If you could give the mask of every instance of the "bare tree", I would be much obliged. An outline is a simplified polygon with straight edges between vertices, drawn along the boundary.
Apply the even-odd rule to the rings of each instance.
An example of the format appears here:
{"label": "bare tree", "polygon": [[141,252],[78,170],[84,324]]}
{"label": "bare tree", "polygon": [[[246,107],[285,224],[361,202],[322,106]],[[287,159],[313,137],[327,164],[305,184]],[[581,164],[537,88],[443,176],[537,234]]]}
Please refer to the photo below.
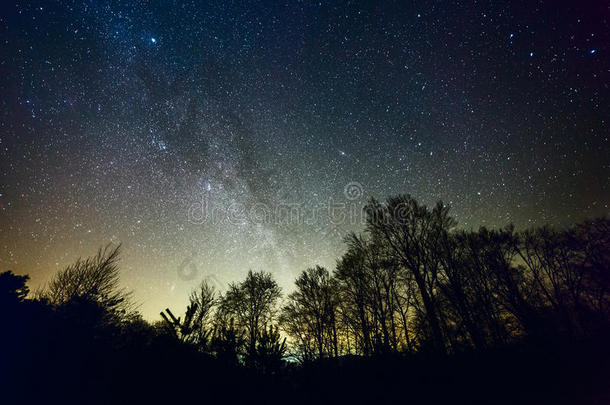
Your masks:
{"label": "bare tree", "polygon": [[348,250],[338,262],[334,275],[339,284],[339,318],[345,332],[346,336],[345,338],[349,346],[353,346],[354,352],[367,356],[373,354],[372,332],[372,323],[371,314],[368,307],[369,287],[369,282],[367,273],[365,267],[364,259],[359,251]]}
{"label": "bare tree", "polygon": [[338,355],[337,326],[336,322],[338,299],[332,278],[328,270],[319,266],[303,271],[296,281],[296,290],[288,296],[288,301],[282,310],[280,321],[285,331],[289,333],[301,348],[305,358],[311,358],[315,350],[318,358]]}
{"label": "bare tree", "polygon": [[518,255],[531,278],[532,284],[542,298],[542,303],[555,317],[558,331],[577,336],[586,333],[595,324],[607,317],[606,309],[609,301],[608,260],[610,256],[610,219],[599,219],[586,222],[568,230],[558,231],[548,227],[529,230],[522,233],[518,247]]}
{"label": "bare tree", "polygon": [[118,262],[120,254],[120,244],[114,247],[110,244],[100,249],[95,256],[84,259],[80,258],[73,264],[55,274],[46,287],[39,292],[39,297],[46,300],[51,304],[57,306],[66,305],[77,300],[93,302],[105,311],[123,319],[132,315],[134,311],[130,292],[120,286]]}
{"label": "bare tree", "polygon": [[281,294],[281,289],[269,273],[249,271],[245,280],[238,284],[230,284],[228,290],[220,300],[219,309],[224,315],[225,319],[234,319],[236,326],[245,331],[247,346],[247,356],[253,356],[256,351],[256,346],[263,331],[269,326],[273,324],[277,310],[276,306]]}
{"label": "bare tree", "polygon": [[181,317],[177,317],[168,309],[160,314],[163,319],[168,330],[175,336],[183,342],[195,345],[201,352],[208,352],[213,332],[212,318],[213,314],[213,309],[216,302],[215,297],[215,289],[204,280],[197,289],[193,290],[189,297],[189,304],[186,310],[183,321]]}
{"label": "bare tree", "polygon": [[437,301],[438,275],[440,264],[436,252],[439,242],[448,231],[456,224],[455,220],[448,215],[448,208],[440,202],[431,210],[420,204],[410,196],[401,195],[396,197],[389,197],[385,205],[373,200],[366,206],[367,220],[367,229],[370,234],[386,240],[400,264],[412,274],[425,311],[425,315],[435,347],[440,351],[446,351],[442,329],[442,320]]}

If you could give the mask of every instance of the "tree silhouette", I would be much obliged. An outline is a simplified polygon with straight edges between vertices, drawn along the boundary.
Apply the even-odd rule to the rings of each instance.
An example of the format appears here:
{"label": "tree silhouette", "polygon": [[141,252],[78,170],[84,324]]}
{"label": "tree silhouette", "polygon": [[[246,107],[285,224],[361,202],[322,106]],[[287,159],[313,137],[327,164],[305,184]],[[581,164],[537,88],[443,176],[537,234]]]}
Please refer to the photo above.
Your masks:
{"label": "tree silhouette", "polygon": [[294,338],[303,354],[305,360],[313,359],[315,351],[317,358],[338,355],[338,342],[337,319],[338,302],[337,287],[328,270],[319,266],[303,271],[295,281],[296,290],[288,296],[286,305],[282,309],[280,321],[284,329]]}
{"label": "tree silhouette", "polygon": [[196,346],[198,350],[205,353],[209,352],[213,328],[212,322],[213,310],[215,303],[215,289],[204,280],[201,283],[198,288],[192,291],[189,297],[189,302],[183,320],[179,317],[175,317],[173,313],[168,309],[160,314],[168,331],[175,337],[184,342]]}
{"label": "tree silhouette", "polygon": [[226,320],[219,320],[222,318],[217,318],[215,324],[211,341],[211,350],[215,355],[223,364],[232,365],[239,365],[242,354],[242,350],[245,344],[244,331],[237,328],[233,318]]}
{"label": "tree silhouette", "polygon": [[29,293],[29,289],[26,284],[30,276],[24,275],[25,276],[15,275],[11,270],[0,273],[0,306],[4,307],[6,305],[14,304],[23,301]]}
{"label": "tree silhouette", "polygon": [[66,307],[77,305],[83,307],[86,303],[91,309],[95,306],[107,316],[116,320],[126,319],[133,315],[133,309],[130,292],[120,287],[118,263],[121,245],[114,247],[108,244],[105,248],[101,248],[95,256],[85,259],[78,258],[76,262],[65,269],[55,274],[46,287],[39,293],[39,297],[57,307]]}
{"label": "tree silhouette", "polygon": [[[53,276],[48,285],[32,298],[28,294],[27,278],[8,271],[0,274],[0,308],[6,328],[0,336],[5,355],[0,377],[12,395],[22,395],[35,381],[35,392],[64,403],[69,395],[89,403],[108,403],[129,391],[129,402],[138,402],[142,395],[134,386],[170,386],[145,398],[146,402],[193,401],[201,398],[197,386],[204,381],[212,402],[233,401],[238,403],[277,402],[278,398],[294,398],[294,403],[361,403],[402,401],[406,391],[414,402],[490,403],[507,384],[516,388],[504,402],[586,402],[587,395],[599,395],[603,404],[607,390],[610,325],[610,219],[594,219],[563,230],[546,227],[517,231],[510,225],[500,229],[458,230],[442,202],[429,209],[407,196],[398,196],[381,203],[373,200],[365,207],[368,221],[363,234],[350,233],[345,239],[346,250],[332,272],[321,266],[308,267],[295,279],[295,288],[281,303],[281,291],[270,273],[249,271],[244,281],[230,284],[228,290],[219,294],[204,281],[191,293],[185,313],[177,316],[167,308],[161,315],[162,321],[151,325],[133,311],[129,293],[119,286],[118,247],[104,247],[92,258],[82,259]],[[573,396],[562,397],[562,391],[571,391]],[[233,390],[236,381],[243,389]]]}
{"label": "tree silhouette", "polygon": [[265,374],[278,372],[282,366],[286,351],[286,338],[282,338],[279,331],[279,328],[269,324],[269,327],[263,327],[258,337],[254,352],[250,354],[249,360],[257,370]]}
{"label": "tree silhouette", "polygon": [[438,249],[439,243],[456,223],[448,214],[448,208],[440,202],[431,210],[421,205],[412,197],[403,195],[389,198],[384,206],[373,199],[366,207],[367,219],[367,229],[373,235],[386,240],[400,264],[412,274],[425,310],[425,315],[435,347],[440,351],[445,351],[444,338],[441,327],[441,319],[437,300],[438,274],[440,265],[435,250]]}
{"label": "tree silhouette", "polygon": [[229,319],[234,320],[236,327],[244,331],[246,338],[246,360],[248,364],[256,353],[257,344],[267,325],[273,324],[276,314],[276,306],[282,291],[269,273],[249,271],[244,281],[238,284],[232,283],[225,294],[219,298],[219,313],[223,315],[219,319]]}

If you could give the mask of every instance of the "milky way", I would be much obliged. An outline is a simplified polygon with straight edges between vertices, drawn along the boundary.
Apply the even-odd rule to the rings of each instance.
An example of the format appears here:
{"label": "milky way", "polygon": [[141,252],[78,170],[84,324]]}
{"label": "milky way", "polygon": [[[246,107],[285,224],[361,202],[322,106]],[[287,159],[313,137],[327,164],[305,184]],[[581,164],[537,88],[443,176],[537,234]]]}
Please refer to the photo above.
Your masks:
{"label": "milky way", "polygon": [[110,242],[123,244],[122,281],[133,290],[145,316],[151,318],[167,305],[181,310],[189,290],[205,277],[221,289],[251,269],[271,271],[287,292],[296,274],[317,263],[331,268],[343,249],[342,237],[350,230],[361,230],[360,211],[366,199],[407,192],[428,205],[440,199],[450,206],[461,227],[567,225],[588,217],[608,215],[610,150],[608,141],[610,12],[605,2],[497,2],[475,5],[455,2],[257,2],[241,1],[183,2],[165,0],[148,2],[106,1],[63,2],[47,1],[2,2],[1,9],[0,82],[0,269],[30,275],[34,286],[43,284],[56,270]]}

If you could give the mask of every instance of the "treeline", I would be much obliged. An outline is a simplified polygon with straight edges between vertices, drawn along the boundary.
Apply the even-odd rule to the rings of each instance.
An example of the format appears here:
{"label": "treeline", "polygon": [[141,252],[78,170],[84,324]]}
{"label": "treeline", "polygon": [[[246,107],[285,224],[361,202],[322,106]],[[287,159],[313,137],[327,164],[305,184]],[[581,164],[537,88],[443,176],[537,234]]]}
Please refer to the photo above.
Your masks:
{"label": "treeline", "polygon": [[[149,402],[189,400],[199,397],[190,387],[205,383],[209,402],[228,402],[224,397],[238,380],[243,389],[231,393],[233,402],[248,402],[267,393],[301,393],[301,403],[323,399],[302,395],[333,380],[324,390],[336,390],[337,373],[346,373],[344,385],[367,384],[368,369],[395,370],[393,388],[401,396],[399,380],[430,371],[430,380],[437,380],[438,359],[470,353],[487,353],[524,344],[535,350],[523,358],[527,361],[543,347],[578,347],[579,342],[603,342],[610,328],[610,220],[604,217],[562,230],[545,227],[516,232],[512,226],[501,229],[460,230],[442,202],[429,209],[408,196],[396,196],[383,203],[372,200],[365,207],[367,222],[363,234],[346,236],[346,251],[332,271],[316,265],[297,276],[294,289],[284,296],[270,273],[250,271],[243,281],[230,284],[225,291],[217,291],[204,282],[190,294],[188,308],[179,316],[166,308],[158,321],[149,324],[138,314],[130,292],[120,287],[118,262],[121,246],[101,249],[95,257],[80,260],[56,274],[44,288],[30,293],[26,277],[9,272],[0,273],[0,317],[6,327],[1,335],[6,368],[0,370],[0,378],[15,396],[25,391],[40,393],[37,400],[75,398],[77,403],[109,403],[128,392],[135,396],[128,401],[143,402],[143,393],[132,385],[136,383],[156,387],[145,395]],[[508,366],[509,359],[502,357],[507,378],[529,374],[518,365]],[[363,401],[367,393],[354,391],[336,396]],[[384,363],[390,359],[406,359],[418,369],[409,369],[407,363]],[[340,365],[355,358],[376,363],[355,363],[348,368]],[[463,370],[477,363],[469,359],[455,370]],[[572,365],[582,367],[585,357],[579,355]],[[389,389],[388,381],[377,381],[378,388]],[[74,392],[64,393],[67,378]],[[549,359],[545,373],[556,368]],[[606,360],[609,353],[591,355]],[[424,388],[412,395],[428,395]],[[268,397],[263,402],[282,402]],[[471,382],[464,380],[451,389]],[[479,378],[487,378],[476,368]]]}
{"label": "treeline", "polygon": [[339,261],[333,273],[319,267],[306,270],[297,279],[295,292],[290,294],[280,316],[280,324],[293,341],[299,355],[306,359],[334,356],[348,353],[367,356],[392,352],[434,351],[444,353],[505,345],[523,338],[545,338],[556,337],[579,338],[593,334],[608,325],[610,297],[610,220],[604,219],[592,220],[560,232],[547,227],[518,232],[511,226],[497,230],[481,228],[477,231],[455,230],[456,221],[449,215],[449,208],[440,203],[430,210],[409,196],[396,196],[382,203],[373,200],[366,207],[367,223],[365,235],[350,234],[346,239],[347,251]]}
{"label": "treeline", "polygon": [[175,318],[171,312],[163,316],[171,331],[182,340],[198,346],[200,350],[264,368],[262,358],[276,365],[285,354],[286,346],[282,333],[288,337],[291,357],[304,361],[352,354],[364,356],[420,352],[452,353],[472,349],[478,350],[506,345],[525,339],[578,339],[594,335],[610,322],[610,222],[607,218],[589,221],[561,231],[546,227],[517,232],[512,226],[496,230],[481,228],[477,231],[455,230],[456,222],[449,214],[449,208],[440,203],[430,210],[409,196],[398,196],[381,203],[373,200],[366,206],[367,226],[363,235],[350,234],[346,238],[347,252],[339,259],[333,272],[318,266],[303,271],[296,280],[294,290],[282,302],[280,290],[270,274],[249,272],[244,282],[230,285],[226,293],[218,295],[205,283],[191,295],[190,304],[182,321]]}

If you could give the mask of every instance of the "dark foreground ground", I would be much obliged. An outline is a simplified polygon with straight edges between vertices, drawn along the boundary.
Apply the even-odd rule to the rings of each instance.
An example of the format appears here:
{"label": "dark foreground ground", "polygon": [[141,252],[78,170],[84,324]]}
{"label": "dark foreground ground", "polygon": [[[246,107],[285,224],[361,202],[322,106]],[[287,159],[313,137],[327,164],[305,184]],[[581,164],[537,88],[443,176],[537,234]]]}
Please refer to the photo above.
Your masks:
{"label": "dark foreground ground", "polygon": [[268,376],[239,367],[230,367],[217,360],[200,355],[184,347],[163,343],[145,344],[131,343],[121,347],[110,347],[85,337],[70,340],[69,344],[38,336],[26,336],[19,342],[6,339],[7,331],[4,336],[1,365],[2,391],[0,403],[77,404],[231,404],[235,403],[256,404],[392,404],[396,403],[415,404],[610,404],[610,341],[604,336],[577,342],[527,343],[486,352],[468,353],[443,357],[422,354],[403,357],[366,358],[351,357],[322,361],[302,366],[287,364],[280,371]]}

